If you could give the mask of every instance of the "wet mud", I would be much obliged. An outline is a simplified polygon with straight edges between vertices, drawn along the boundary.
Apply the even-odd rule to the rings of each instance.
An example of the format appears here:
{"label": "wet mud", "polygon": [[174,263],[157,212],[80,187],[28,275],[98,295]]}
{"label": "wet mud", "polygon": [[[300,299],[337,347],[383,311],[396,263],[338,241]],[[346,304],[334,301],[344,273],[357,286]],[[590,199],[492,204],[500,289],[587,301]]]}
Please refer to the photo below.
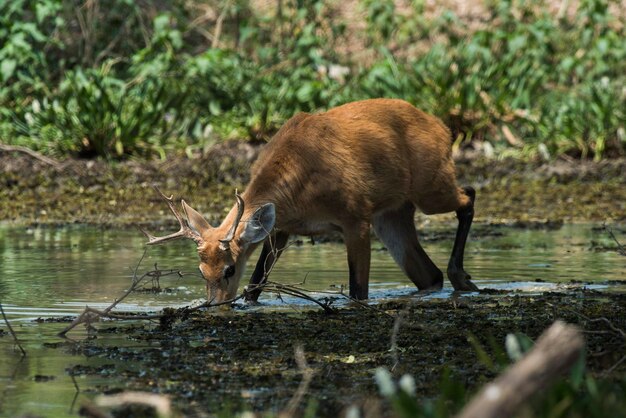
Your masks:
{"label": "wet mud", "polygon": [[[611,380],[626,378],[626,362],[619,363],[626,349],[626,339],[620,331],[626,329],[626,295],[599,293],[581,288],[565,293],[546,293],[529,296],[487,290],[474,297],[456,297],[440,300],[391,300],[375,305],[376,310],[355,307],[342,309],[332,315],[319,310],[299,312],[249,312],[245,309],[228,312],[200,312],[183,319],[156,324],[132,324],[99,325],[96,333],[83,342],[58,344],[58,349],[106,359],[107,363],[97,369],[76,365],[67,371],[73,375],[117,376],[119,383],[84,389],[101,393],[114,393],[125,390],[145,390],[172,395],[175,407],[186,416],[213,416],[226,410],[276,412],[286,407],[303,378],[294,358],[294,346],[303,346],[308,365],[316,371],[303,404],[315,403],[316,416],[336,417],[350,405],[361,405],[389,412],[375,385],[373,374],[376,367],[387,367],[397,378],[406,373],[415,377],[418,396],[423,399],[437,396],[442,376],[448,371],[471,392],[496,376],[501,368],[489,368],[477,358],[476,341],[496,365],[504,356],[504,341],[507,334],[520,332],[534,339],[556,319],[562,319],[583,328],[587,344],[587,368],[593,375]],[[109,333],[126,335],[130,345],[112,347],[99,341]]]}
{"label": "wet mud", "polygon": [[[166,193],[185,200],[206,215],[209,221],[216,224],[234,203],[234,190],[243,190],[249,179],[249,169],[262,147],[233,141],[219,145],[200,158],[173,157],[165,161],[137,161],[67,160],[54,167],[24,155],[0,153],[0,220],[13,224],[40,225],[58,225],[77,223],[118,226],[134,223],[174,225],[175,221],[168,215],[166,206],[150,186],[157,185]],[[487,160],[458,158],[457,165],[459,184],[473,186],[477,191],[476,222],[552,226],[562,222],[589,221],[621,222],[626,220],[626,159],[608,160],[600,162],[580,161],[527,162],[516,160]],[[418,222],[444,219],[450,223],[449,217],[428,217],[418,214]]]}

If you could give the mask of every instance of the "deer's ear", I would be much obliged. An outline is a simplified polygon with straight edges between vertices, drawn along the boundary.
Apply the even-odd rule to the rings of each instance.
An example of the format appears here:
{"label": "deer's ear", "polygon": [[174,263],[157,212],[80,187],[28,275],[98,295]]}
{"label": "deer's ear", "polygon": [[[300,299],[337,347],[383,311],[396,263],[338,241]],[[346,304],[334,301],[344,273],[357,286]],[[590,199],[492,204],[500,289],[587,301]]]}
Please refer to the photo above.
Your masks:
{"label": "deer's ear", "polygon": [[275,207],[273,203],[267,203],[257,209],[251,217],[244,223],[244,227],[240,236],[241,240],[248,244],[251,244],[259,242],[263,240],[269,235],[273,228],[276,220]]}
{"label": "deer's ear", "polygon": [[187,218],[190,227],[197,231],[201,236],[206,232],[211,229],[211,227],[201,214],[195,210],[190,206],[183,200],[181,202]]}

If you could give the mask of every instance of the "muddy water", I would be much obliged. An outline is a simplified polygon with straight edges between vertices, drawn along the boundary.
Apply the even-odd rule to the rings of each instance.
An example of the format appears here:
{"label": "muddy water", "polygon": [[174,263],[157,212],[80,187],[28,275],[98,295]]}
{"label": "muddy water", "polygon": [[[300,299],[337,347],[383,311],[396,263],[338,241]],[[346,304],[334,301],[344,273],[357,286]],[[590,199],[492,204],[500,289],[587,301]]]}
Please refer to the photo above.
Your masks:
{"label": "muddy water", "polygon": [[[104,377],[78,377],[75,382],[65,373],[66,368],[77,364],[101,368],[112,361],[73,355],[70,348],[57,349],[60,340],[54,335],[68,324],[45,322],[45,318],[75,315],[85,306],[105,307],[127,288],[133,271],[143,251],[143,237],[134,230],[103,230],[95,228],[77,227],[33,229],[0,227],[0,300],[28,354],[22,361],[4,324],[0,325],[0,355],[0,416],[14,416],[28,412],[51,417],[76,415],[75,405],[94,396],[97,391],[84,391],[108,383]],[[592,287],[602,291],[625,291],[623,281],[626,277],[626,261],[610,248],[615,245],[605,231],[589,225],[566,225],[556,230],[533,230],[477,225],[468,248],[466,268],[473,275],[478,286],[530,293],[576,286]],[[139,268],[139,273],[152,269],[156,262],[160,269],[177,269],[184,273],[183,277],[164,277],[160,282],[161,292],[143,292],[130,295],[118,310],[151,311],[166,306],[183,306],[203,297],[204,287],[198,273],[194,244],[181,242],[150,249]],[[291,245],[275,268],[271,279],[285,283],[305,282],[304,286],[314,291],[335,290],[348,282],[345,251],[340,243],[310,245],[309,240]],[[424,296],[415,294],[415,289],[403,275],[380,244],[373,242],[370,295],[374,301],[395,297],[449,297],[451,290],[448,285],[440,292]],[[453,231],[430,229],[423,237],[424,246],[438,266],[445,266],[453,238]],[[273,295],[263,295],[261,309],[302,309],[302,302],[291,299],[278,300]],[[98,338],[113,346],[126,347],[136,344],[119,336],[100,333]],[[74,339],[87,338],[82,327],[71,334]],[[626,234],[617,231],[620,241],[626,242]]]}

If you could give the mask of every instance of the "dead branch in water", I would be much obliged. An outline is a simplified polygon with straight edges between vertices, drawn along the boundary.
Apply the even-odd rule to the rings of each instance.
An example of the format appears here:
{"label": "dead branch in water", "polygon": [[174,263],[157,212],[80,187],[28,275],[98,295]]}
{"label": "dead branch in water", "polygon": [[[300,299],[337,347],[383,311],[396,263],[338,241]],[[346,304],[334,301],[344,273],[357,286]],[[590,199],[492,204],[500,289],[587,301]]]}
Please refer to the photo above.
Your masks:
{"label": "dead branch in water", "polygon": [[[132,320],[160,320],[166,318],[176,319],[201,309],[218,307],[231,304],[246,297],[249,290],[245,290],[236,297],[216,304],[212,300],[193,307],[185,307],[174,310],[169,309],[160,313],[148,314],[118,313],[112,312],[115,307],[138,288],[148,279],[158,282],[161,277],[176,275],[183,278],[183,271],[171,269],[163,271],[158,269],[155,263],[155,269],[138,276],[138,269],[146,254],[147,250],[145,250],[133,271],[131,286],[118,298],[110,305],[104,309],[98,309],[86,306],[82,313],[64,329],[57,334],[61,337],[65,337],[67,333],[79,325],[86,324],[89,328],[91,323],[97,322],[101,319]],[[309,295],[307,290],[291,285],[287,285],[268,281],[256,287],[268,292],[275,293],[279,295],[285,294],[317,304],[328,313],[334,313],[335,309],[331,307],[332,300],[319,300]]]}
{"label": "dead branch in water", "polygon": [[146,254],[147,250],[146,248],[134,270],[131,285],[127,291],[120,297],[114,300],[114,302],[103,310],[100,310],[86,306],[84,311],[67,327],[57,334],[62,337],[77,326],[84,323],[89,324],[92,322],[97,322],[100,318],[121,319],[142,319],[147,320],[160,318],[162,315],[158,314],[150,315],[139,315],[119,314],[111,312],[116,306],[134,291],[143,283],[145,279],[149,278],[154,281],[158,281],[163,276],[174,275],[183,276],[182,272],[177,270],[171,270],[163,271],[159,270],[155,263],[155,270],[149,271],[138,277],[137,275],[138,269]]}
{"label": "dead branch in water", "polygon": [[326,313],[334,313],[335,309],[330,306],[332,301],[326,300],[319,300],[307,294],[307,290],[299,288],[297,286],[281,284],[274,282],[268,281],[261,285],[254,288],[258,289],[261,288],[265,292],[276,293],[279,297],[283,294],[285,294],[314,303],[321,307]]}
{"label": "dead branch in water", "polygon": [[609,233],[610,237],[614,240],[617,245],[617,253],[623,256],[626,256],[626,249],[618,240],[613,232],[611,228],[609,228],[605,223],[603,226],[605,230]]}
{"label": "dead branch in water", "polygon": [[0,311],[9,331],[13,338],[15,343],[18,347],[22,353],[22,357],[27,355],[25,354],[27,354],[23,347],[22,347],[18,338],[12,327],[9,322],[7,317],[6,316],[2,306],[2,303],[0,301]]}
{"label": "dead branch in water", "polygon": [[514,416],[515,412],[536,393],[545,388],[557,378],[566,373],[579,358],[584,346],[584,339],[578,327],[557,321],[540,336],[533,349],[501,375],[493,381],[485,386],[466,406],[456,418],[502,418]]}
{"label": "dead branch in water", "polygon": [[[319,306],[327,313],[333,313],[337,312],[332,306],[333,298],[326,298],[319,299],[309,295],[310,291],[296,285],[282,284],[269,281],[253,286],[249,286],[239,295],[231,299],[216,304],[211,300],[193,307],[183,307],[175,310],[166,308],[161,313],[147,314],[121,313],[112,312],[118,304],[135,291],[148,279],[158,284],[161,277],[176,275],[183,278],[183,271],[171,269],[163,271],[158,269],[156,263],[153,270],[147,272],[139,277],[138,272],[139,268],[147,252],[147,248],[140,258],[133,271],[131,286],[118,298],[110,305],[104,309],[98,309],[86,306],[82,313],[69,325],[57,335],[64,337],[70,331],[80,324],[85,324],[89,327],[92,322],[96,322],[102,319],[131,320],[165,320],[170,321],[201,309],[218,307],[224,305],[229,305],[248,296],[249,292],[261,289],[262,291],[277,294],[279,298],[283,295],[287,295],[311,302]],[[355,299],[344,293],[343,286],[338,292],[320,292],[345,298],[355,303],[359,306],[385,315],[392,318],[396,318],[382,310]],[[277,257],[265,271],[265,278],[273,269]],[[272,247],[274,255],[285,248],[277,249]]]}

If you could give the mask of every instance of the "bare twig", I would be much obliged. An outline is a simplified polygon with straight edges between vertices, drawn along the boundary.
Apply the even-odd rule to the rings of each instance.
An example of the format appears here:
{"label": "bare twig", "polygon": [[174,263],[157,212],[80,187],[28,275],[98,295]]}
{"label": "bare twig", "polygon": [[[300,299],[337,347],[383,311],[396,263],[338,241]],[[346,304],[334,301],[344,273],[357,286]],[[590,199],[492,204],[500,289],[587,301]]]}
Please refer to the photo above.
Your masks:
{"label": "bare twig", "polygon": [[300,289],[294,286],[282,284],[274,282],[267,281],[267,282],[257,287],[255,287],[256,289],[261,288],[267,292],[273,292],[279,294],[279,295],[283,293],[292,296],[300,298],[314,303],[320,306],[327,313],[334,313],[335,309],[331,307],[329,303],[326,303],[310,296],[306,292],[306,290]]}
{"label": "bare twig", "polygon": [[[591,318],[579,312],[569,308],[561,307],[561,309],[565,310],[574,314],[578,316],[591,323],[603,322],[607,325],[610,331],[598,330],[584,330],[581,332],[588,334],[605,334],[607,333],[620,335],[622,339],[626,341],[626,332],[623,330],[617,327],[607,318],[603,317],[595,318]],[[607,376],[613,372],[618,366],[626,360],[626,356],[624,356],[612,366],[603,372],[604,375]],[[553,304],[548,303],[549,306],[556,308]]]}
{"label": "bare twig", "polygon": [[392,331],[391,339],[390,344],[390,350],[393,362],[391,369],[392,373],[399,363],[397,340],[399,334],[399,330],[402,322],[407,313],[407,309],[404,309],[396,315]]}
{"label": "bare twig", "polygon": [[626,356],[622,356],[615,364],[605,371],[603,373],[604,376],[607,377],[621,364],[625,361],[626,361]]}
{"label": "bare twig", "polygon": [[[609,328],[613,332],[620,335],[626,341],[626,332],[623,330],[614,326],[612,322],[608,319],[604,317],[595,318],[591,318],[573,309],[565,307],[560,307],[560,309],[570,312],[580,317],[589,322],[602,322],[606,324]],[[546,302],[550,307],[556,308],[556,306],[548,302]],[[599,330],[593,330],[597,332]]]}
{"label": "bare twig", "polygon": [[233,0],[227,0],[226,4],[225,4],[223,9],[218,17],[216,21],[215,31],[213,37],[211,45],[212,48],[216,48],[219,47],[219,42],[221,35],[224,20],[226,16],[230,9]]}
{"label": "bare twig", "polygon": [[6,316],[2,306],[2,303],[0,301],[0,311],[9,331],[13,337],[14,341],[20,350],[22,354],[22,356],[26,356],[27,353],[21,345],[17,336],[9,322],[7,317]]}
{"label": "bare twig", "polygon": [[557,321],[540,336],[533,349],[496,379],[484,387],[466,406],[456,418],[501,418],[514,416],[519,407],[528,401],[533,395],[549,385],[557,378],[569,370],[576,361],[580,358],[580,354],[584,347],[584,339],[578,328],[561,321]]}
{"label": "bare twig", "polygon": [[84,311],[69,325],[57,335],[64,337],[70,330],[83,323],[88,323],[96,321],[100,318],[123,319],[157,319],[163,316],[158,314],[152,315],[133,315],[115,314],[111,312],[116,306],[134,291],[135,291],[145,278],[157,279],[163,276],[171,275],[175,274],[179,276],[183,276],[181,272],[177,270],[169,270],[164,272],[158,269],[144,273],[141,277],[137,277],[137,271],[147,252],[147,248],[143,253],[134,270],[131,286],[121,297],[115,299],[113,303],[103,310],[94,309],[86,306]]}
{"label": "bare twig", "polygon": [[[219,303],[215,303],[211,300],[194,307],[183,307],[172,313],[139,314],[117,313],[111,312],[116,306],[134,291],[148,278],[158,281],[162,277],[170,275],[184,276],[182,272],[174,269],[163,271],[159,270],[155,263],[155,269],[138,276],[138,269],[146,254],[145,250],[133,271],[133,275],[131,286],[126,290],[122,296],[118,298],[110,305],[102,310],[87,306],[77,318],[57,335],[63,337],[70,331],[80,324],[88,324],[103,319],[132,320],[155,320],[170,316],[175,318],[206,308],[212,308],[231,304],[245,297],[248,291],[247,289],[239,295],[231,299]],[[336,312],[328,302],[321,301],[308,295],[306,290],[297,288],[298,287],[269,282],[267,282],[256,287],[266,291],[281,294],[286,294],[312,302],[318,305],[328,313]]]}
{"label": "bare twig", "polygon": [[[110,312],[108,308],[104,310],[100,310],[86,306],[83,312],[67,327],[58,334],[59,336],[64,337],[70,330],[83,323],[95,322],[100,319],[135,320],[154,320],[163,318],[169,314],[159,313],[142,315],[134,314],[120,314]],[[172,316],[177,317],[185,313],[190,313],[205,308],[211,308],[231,304],[243,298],[245,294],[242,294],[234,298],[218,303],[213,303],[209,301],[194,307],[184,307],[177,310]]]}
{"label": "bare twig", "polygon": [[306,361],[306,357],[302,345],[297,345],[294,350],[295,360],[299,370],[303,376],[298,388],[284,410],[278,416],[282,418],[289,418],[295,416],[297,410],[307,392],[315,372],[316,371],[309,367]]}
{"label": "bare twig", "polygon": [[609,234],[613,240],[614,240],[618,247],[617,251],[620,255],[625,256],[626,256],[626,249],[618,240],[613,232],[611,228],[609,228],[605,223],[603,226],[604,228]]}
{"label": "bare twig", "polygon": [[[276,248],[275,243],[275,235],[270,234],[271,231],[266,231],[269,236],[270,251],[264,261],[264,278],[262,283],[257,285],[249,285],[247,291],[251,292],[256,290],[260,290],[274,292],[279,294],[283,293],[310,301],[315,303],[322,307],[328,313],[332,313],[336,311],[330,307],[330,302],[323,302],[306,294],[308,290],[297,286],[305,283],[309,273],[307,272],[302,282],[295,285],[286,285],[268,281],[268,277],[276,264],[279,254],[291,246],[294,242],[289,242],[281,248]],[[339,292],[335,292],[323,291],[318,293],[330,294],[344,297],[359,306],[385,315],[391,318],[395,317],[379,309],[345,294],[342,287]],[[269,266],[265,265],[272,256],[272,261]]]}
{"label": "bare twig", "polygon": [[26,154],[46,164],[50,165],[54,168],[58,170],[62,170],[62,165],[56,160],[41,154],[37,152],[26,147],[20,146],[13,146],[4,144],[0,144],[0,151],[9,152],[18,152]]}
{"label": "bare twig", "polygon": [[76,381],[75,376],[74,374],[70,374],[70,376],[74,386],[77,393],[80,393],[80,389]]}
{"label": "bare twig", "polygon": [[[271,250],[267,255],[264,261],[264,281],[266,280],[276,264],[279,256],[282,252],[288,248],[293,245],[294,241],[287,242],[284,246],[280,248],[276,248],[276,236],[271,234],[270,232],[266,231],[269,235],[269,242]],[[272,258],[272,263],[266,267],[265,264],[270,259],[270,255]]]}
{"label": "bare twig", "polygon": [[619,334],[625,341],[626,339],[626,332],[623,330],[614,326],[610,320],[604,317],[594,318],[589,318],[581,314],[579,314],[589,322],[603,322],[615,333]]}
{"label": "bare twig", "polygon": [[72,414],[78,398],[80,394],[80,389],[76,381],[75,376],[74,374],[70,373],[70,377],[72,381],[75,388],[75,393],[71,404],[69,409],[69,413]]}

